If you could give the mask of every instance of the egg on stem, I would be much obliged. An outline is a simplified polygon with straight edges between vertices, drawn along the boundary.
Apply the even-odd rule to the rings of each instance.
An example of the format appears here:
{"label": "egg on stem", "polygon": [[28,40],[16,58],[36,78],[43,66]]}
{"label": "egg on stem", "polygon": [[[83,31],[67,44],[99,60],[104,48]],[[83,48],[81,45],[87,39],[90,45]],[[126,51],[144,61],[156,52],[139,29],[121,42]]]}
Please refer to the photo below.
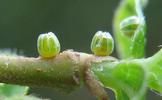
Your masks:
{"label": "egg on stem", "polygon": [[47,33],[41,34],[40,34],[37,41],[37,47],[39,55],[43,58],[50,58],[56,56],[60,51],[60,44],[58,39],[54,33],[50,32]]}
{"label": "egg on stem", "polygon": [[110,33],[109,32],[105,32],[100,31],[96,32],[96,33],[92,39],[91,46],[91,51],[95,54],[93,55],[100,56],[106,56],[110,55],[113,51],[114,47],[114,41]]}

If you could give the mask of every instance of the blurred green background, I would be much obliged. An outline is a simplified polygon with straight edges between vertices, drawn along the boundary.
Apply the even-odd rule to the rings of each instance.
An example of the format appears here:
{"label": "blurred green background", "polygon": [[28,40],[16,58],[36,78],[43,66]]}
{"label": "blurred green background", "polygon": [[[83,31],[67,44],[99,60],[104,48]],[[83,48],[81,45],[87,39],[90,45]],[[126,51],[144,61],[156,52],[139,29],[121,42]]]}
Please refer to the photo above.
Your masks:
{"label": "blurred green background", "polygon": [[[17,50],[17,52],[23,52],[24,55],[37,57],[38,55],[36,47],[37,36],[41,33],[52,31],[57,35],[60,41],[63,50],[72,48],[77,51],[81,51],[91,53],[90,49],[90,45],[91,39],[95,32],[99,30],[112,32],[112,21],[115,10],[120,0],[0,0],[0,48],[12,48],[13,50]],[[146,19],[148,28],[147,35],[148,38],[146,51],[148,56],[152,55],[159,50],[158,45],[162,44],[161,25],[162,27],[162,15],[161,11],[162,1],[160,0],[150,0],[149,4],[145,10]],[[44,98],[50,98],[53,100],[95,100],[95,98],[90,95],[85,88],[78,89],[73,93],[69,95],[63,95],[56,91],[52,89],[42,88],[31,88],[30,93],[39,97]],[[161,97],[152,92],[148,92],[147,96],[147,100],[161,100]],[[114,94],[109,91],[111,95],[111,100],[114,100]],[[116,55],[115,51],[113,55],[117,56]]]}

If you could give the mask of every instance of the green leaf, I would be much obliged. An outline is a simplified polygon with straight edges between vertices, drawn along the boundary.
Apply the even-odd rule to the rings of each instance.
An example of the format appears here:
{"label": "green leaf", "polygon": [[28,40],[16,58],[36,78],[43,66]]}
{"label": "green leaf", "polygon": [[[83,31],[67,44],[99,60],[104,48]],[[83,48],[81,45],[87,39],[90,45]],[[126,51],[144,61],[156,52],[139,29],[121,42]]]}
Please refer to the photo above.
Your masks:
{"label": "green leaf", "polygon": [[25,86],[12,85],[8,84],[1,83],[0,88],[0,96],[9,97],[16,95],[23,95],[27,94],[29,88]]}
{"label": "green leaf", "polygon": [[92,62],[92,64],[91,69],[94,74],[98,80],[102,83],[104,87],[111,89],[115,92],[117,100],[142,100],[146,99],[144,97],[148,86],[151,90],[153,90],[157,92],[157,93],[162,94],[162,48],[161,50],[151,57],[142,59],[133,59],[125,60],[110,62],[106,61],[96,62]]}
{"label": "green leaf", "polygon": [[96,77],[103,85],[104,86],[111,89],[115,92],[117,100],[143,100],[145,95],[145,93],[147,89],[147,75],[141,64],[139,63],[135,60],[122,60],[124,61],[111,62],[93,63],[91,68],[94,73]]}
{"label": "green leaf", "polygon": [[[146,27],[144,17],[142,11],[142,6],[146,6],[147,3],[146,0],[121,0],[121,2],[117,10],[116,11],[114,18],[114,35],[116,39],[117,50],[120,57],[121,58],[140,58],[144,57],[145,53],[145,41],[146,43],[145,34]],[[134,31],[134,35],[131,38],[124,35],[122,33],[119,26],[122,21],[131,16],[138,16],[140,18],[140,22],[138,28]]]}
{"label": "green leaf", "polygon": [[149,88],[156,91],[157,92],[161,94],[162,94],[162,49],[153,56],[145,60],[147,61],[143,62],[140,63],[143,63],[143,67],[144,65],[147,69],[149,74],[149,80],[148,78],[149,84]]}

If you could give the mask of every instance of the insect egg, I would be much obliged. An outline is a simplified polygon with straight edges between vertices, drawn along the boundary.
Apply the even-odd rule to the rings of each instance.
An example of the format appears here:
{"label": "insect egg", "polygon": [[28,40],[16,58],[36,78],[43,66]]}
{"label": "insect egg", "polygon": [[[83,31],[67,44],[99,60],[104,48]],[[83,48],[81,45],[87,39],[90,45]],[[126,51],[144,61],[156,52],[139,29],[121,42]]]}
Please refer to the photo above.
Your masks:
{"label": "insect egg", "polygon": [[56,56],[60,51],[60,44],[58,39],[54,33],[50,32],[49,33],[41,34],[39,36],[37,42],[37,47],[39,55],[44,58],[48,58]]}

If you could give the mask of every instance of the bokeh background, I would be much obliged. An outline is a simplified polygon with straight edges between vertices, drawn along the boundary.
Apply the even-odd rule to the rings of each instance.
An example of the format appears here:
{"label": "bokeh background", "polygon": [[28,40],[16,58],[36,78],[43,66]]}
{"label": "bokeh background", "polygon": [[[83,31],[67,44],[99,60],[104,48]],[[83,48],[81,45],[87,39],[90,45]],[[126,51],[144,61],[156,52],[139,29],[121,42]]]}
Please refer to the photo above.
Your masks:
{"label": "bokeh background", "polygon": [[[36,47],[37,36],[41,33],[52,31],[57,35],[61,43],[62,49],[63,50],[71,48],[75,50],[84,52],[91,53],[90,49],[90,45],[91,39],[95,32],[99,30],[112,32],[112,21],[115,9],[119,3],[119,0],[0,0],[0,48],[10,48],[20,53],[23,52],[24,55],[37,57],[38,55]],[[146,19],[148,28],[147,35],[147,46],[146,48],[147,56],[150,56],[160,49],[158,45],[162,44],[162,37],[161,33],[162,21],[162,13],[161,9],[162,5],[162,0],[150,0],[148,7],[145,10]],[[51,100],[95,100],[84,87],[75,91],[75,92],[69,95],[63,95],[56,91],[52,89],[46,88],[36,88],[32,87],[30,91],[31,94],[43,98],[51,98]],[[148,92],[147,96],[147,100],[162,100],[162,97],[152,92]],[[112,92],[108,90],[111,95],[111,100],[115,100]],[[114,53],[115,57],[116,55],[115,51]]]}

